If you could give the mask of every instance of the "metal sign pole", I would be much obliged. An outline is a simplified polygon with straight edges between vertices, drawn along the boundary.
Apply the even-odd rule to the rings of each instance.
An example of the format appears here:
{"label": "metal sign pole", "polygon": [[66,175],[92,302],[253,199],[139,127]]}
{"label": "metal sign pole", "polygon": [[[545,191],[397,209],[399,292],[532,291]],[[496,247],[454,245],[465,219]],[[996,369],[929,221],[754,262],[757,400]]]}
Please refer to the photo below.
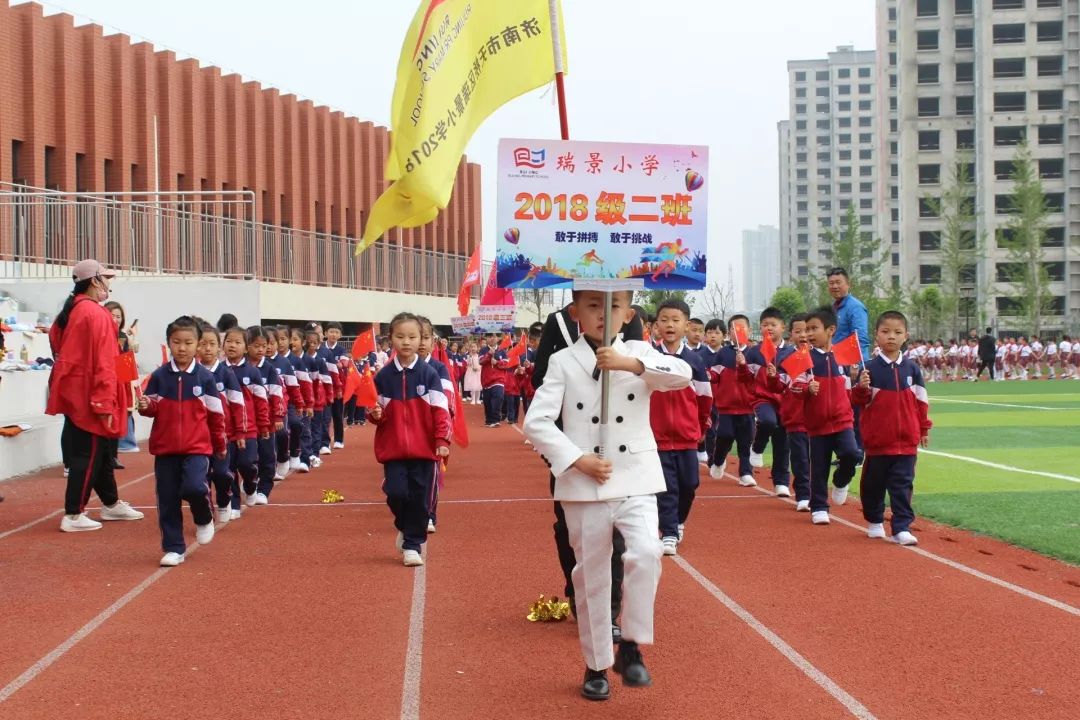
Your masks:
{"label": "metal sign pole", "polygon": [[[602,370],[601,378],[600,445],[599,457],[607,459],[610,435],[609,431],[610,370]],[[611,343],[614,336],[612,332],[612,314],[613,292],[604,291],[604,309],[603,320],[604,342],[605,347]]]}

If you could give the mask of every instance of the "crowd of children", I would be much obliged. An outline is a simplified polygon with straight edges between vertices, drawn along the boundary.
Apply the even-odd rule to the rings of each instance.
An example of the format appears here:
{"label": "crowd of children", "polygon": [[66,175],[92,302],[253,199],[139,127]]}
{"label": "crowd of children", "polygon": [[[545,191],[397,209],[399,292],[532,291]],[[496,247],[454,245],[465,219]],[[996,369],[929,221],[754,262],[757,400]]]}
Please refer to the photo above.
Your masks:
{"label": "crowd of children", "polygon": [[[997,381],[1039,379],[1044,376],[1048,379],[1080,379],[1080,337],[1060,336],[1053,335],[1044,343],[1036,336],[1005,337],[995,341],[993,366],[995,371],[993,379]],[[927,382],[963,381],[978,381],[980,373],[980,359],[978,341],[974,338],[929,341],[921,339],[912,341],[904,351],[905,356],[921,369]]]}

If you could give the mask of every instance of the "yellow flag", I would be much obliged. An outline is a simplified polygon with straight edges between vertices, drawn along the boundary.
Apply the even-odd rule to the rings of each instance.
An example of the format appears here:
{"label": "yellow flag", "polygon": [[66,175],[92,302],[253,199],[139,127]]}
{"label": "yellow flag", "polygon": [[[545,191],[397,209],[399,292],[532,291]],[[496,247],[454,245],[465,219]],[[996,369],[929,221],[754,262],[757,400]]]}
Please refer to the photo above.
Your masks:
{"label": "yellow flag", "polygon": [[[391,227],[418,227],[432,221],[449,202],[461,156],[474,131],[494,110],[519,95],[552,81],[555,71],[549,0],[423,0],[410,26],[402,48],[392,105],[390,153],[386,165],[386,178],[394,183],[375,202],[356,253],[363,252]],[[561,31],[561,8],[556,2]],[[566,48],[562,36],[558,46]]]}

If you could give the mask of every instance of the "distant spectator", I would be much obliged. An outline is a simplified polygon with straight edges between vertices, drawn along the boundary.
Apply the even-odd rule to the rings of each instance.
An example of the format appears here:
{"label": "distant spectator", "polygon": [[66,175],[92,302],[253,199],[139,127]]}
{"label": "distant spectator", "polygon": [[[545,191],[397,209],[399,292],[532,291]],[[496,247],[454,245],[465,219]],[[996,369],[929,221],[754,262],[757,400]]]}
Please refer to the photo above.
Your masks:
{"label": "distant spectator", "polygon": [[[139,347],[136,332],[137,319],[129,329],[126,323],[126,315],[124,309],[118,302],[110,301],[103,306],[110,311],[118,326],[118,337],[120,352],[137,352]],[[137,380],[129,384],[125,389],[128,394],[127,402],[128,416],[128,426],[126,435],[118,441],[117,452],[136,453],[140,450],[135,438],[134,411],[136,407],[137,393],[135,389]],[[115,469],[125,469],[115,455],[112,462]]]}
{"label": "distant spectator", "polygon": [[228,330],[239,326],[238,320],[236,316],[230,313],[226,313],[221,315],[217,323],[218,332],[224,333]]}

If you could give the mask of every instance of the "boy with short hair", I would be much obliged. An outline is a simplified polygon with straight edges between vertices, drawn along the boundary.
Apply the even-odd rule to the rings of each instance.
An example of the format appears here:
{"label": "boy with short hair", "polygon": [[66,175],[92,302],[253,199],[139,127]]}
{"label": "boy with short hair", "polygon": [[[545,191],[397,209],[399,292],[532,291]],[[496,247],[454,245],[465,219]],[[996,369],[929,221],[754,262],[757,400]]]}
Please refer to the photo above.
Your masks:
{"label": "boy with short hair", "polygon": [[777,497],[790,497],[789,453],[787,432],[779,416],[780,394],[773,389],[770,378],[776,376],[779,366],[795,349],[784,341],[785,324],[783,315],[776,307],[768,307],[760,314],[759,319],[763,342],[767,336],[776,351],[772,363],[766,357],[760,343],[749,349],[746,355],[748,364],[755,377],[752,406],[756,421],[756,429],[750,451],[749,462],[752,468],[764,467],[763,453],[771,439],[773,446],[771,477]]}
{"label": "boy with short hair", "polygon": [[[809,440],[804,417],[805,389],[813,377],[808,370],[793,378],[778,362],[777,373],[769,378],[770,388],[780,396],[779,419],[786,432],[788,445],[791,473],[793,477],[797,512],[807,512],[810,508],[810,471]],[[806,328],[807,314],[801,313],[792,316],[790,323],[789,344],[793,349],[806,346]]]}
{"label": "boy with short hair", "polygon": [[907,339],[907,319],[900,311],[886,311],[877,319],[875,336],[882,353],[867,363],[852,394],[852,403],[863,407],[860,427],[865,455],[860,487],[864,519],[869,523],[868,538],[884,539],[884,498],[888,491],[892,511],[891,528],[894,541],[902,545],[917,545],[917,539],[909,530],[914,517],[911,501],[918,446],[928,446],[928,434],[932,424],[928,417],[928,399],[921,371],[901,355],[901,348]]}
{"label": "boy with short hair", "polygon": [[697,450],[709,426],[712,406],[711,387],[705,366],[699,354],[690,349],[684,340],[689,322],[689,306],[681,300],[667,299],[658,307],[655,327],[659,329],[661,343],[658,349],[661,353],[680,358],[691,367],[693,385],[682,390],[653,394],[650,404],[650,417],[667,488],[657,498],[661,539],[664,555],[677,555],[677,547],[683,538],[685,525],[700,479]]}
{"label": "boy with short hair", "polygon": [[746,487],[756,486],[749,460],[750,450],[753,434],[753,410],[751,406],[753,391],[754,376],[747,363],[744,353],[746,346],[738,344],[735,326],[740,323],[748,336],[748,319],[743,315],[734,315],[730,321],[732,344],[723,346],[715,353],[709,370],[714,404],[717,413],[714,423],[715,429],[715,446],[711,458],[710,477],[720,480],[724,477],[726,458],[733,445],[737,446],[739,485]]}
{"label": "boy with short hair", "polygon": [[[660,354],[646,342],[621,340],[614,330],[604,327],[604,293],[575,289],[570,314],[582,333],[573,345],[553,354],[525,419],[524,432],[555,475],[555,498],[563,508],[576,561],[572,574],[580,640],[587,667],[582,688],[583,696],[591,700],[607,700],[610,692],[606,669],[614,665],[625,685],[641,687],[652,684],[638,646],[653,642],[653,612],[661,565],[656,495],[666,487],[647,413],[651,392],[687,388],[691,381],[691,368],[680,359]],[[612,649],[610,593],[613,529],[618,529],[626,542],[622,630],[617,660]],[[600,457],[601,370],[610,370],[610,416],[613,421],[610,457]],[[618,291],[612,297],[612,328],[621,328],[632,316],[630,291]],[[580,448],[594,448],[591,454]]]}
{"label": "boy with short hair", "polygon": [[[707,370],[713,366],[715,354],[723,347],[726,330],[726,324],[722,319],[714,318],[705,323],[704,341],[698,351]],[[699,445],[698,454],[699,462],[708,465],[715,449],[715,435],[718,419],[718,415],[714,405],[710,412],[710,425],[703,443]]]}
{"label": "boy with short hair", "polygon": [[831,340],[836,329],[836,315],[830,307],[826,306],[809,313],[806,325],[812,363],[811,379],[806,386],[804,414],[810,445],[811,491],[810,504],[812,524],[829,525],[829,474],[834,454],[838,463],[833,475],[832,502],[839,506],[845,503],[860,452],[854,436],[853,423],[853,410],[849,394],[852,379],[837,362],[831,350]]}
{"label": "boy with short hair", "polygon": [[506,370],[510,367],[506,351],[498,348],[498,340],[495,333],[486,333],[484,337],[485,344],[479,351],[479,361],[481,368],[482,395],[484,404],[485,416],[485,426],[491,428],[499,426],[504,404]]}
{"label": "boy with short hair", "polygon": [[699,352],[703,345],[705,329],[705,324],[700,318],[690,318],[687,324],[686,337],[686,345],[690,351]]}

